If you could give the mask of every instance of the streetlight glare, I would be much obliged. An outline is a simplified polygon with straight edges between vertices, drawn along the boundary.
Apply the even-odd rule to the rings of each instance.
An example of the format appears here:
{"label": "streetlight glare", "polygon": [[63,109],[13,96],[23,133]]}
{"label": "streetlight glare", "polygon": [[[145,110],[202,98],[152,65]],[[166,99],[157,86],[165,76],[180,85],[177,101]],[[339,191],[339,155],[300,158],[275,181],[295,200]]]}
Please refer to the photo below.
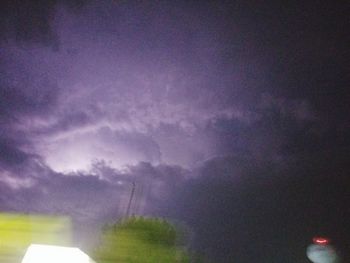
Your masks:
{"label": "streetlight glare", "polygon": [[21,263],[48,263],[46,262],[55,263],[95,263],[90,257],[79,249],[80,248],[69,247],[53,246],[49,245],[31,244],[28,248],[26,253]]}

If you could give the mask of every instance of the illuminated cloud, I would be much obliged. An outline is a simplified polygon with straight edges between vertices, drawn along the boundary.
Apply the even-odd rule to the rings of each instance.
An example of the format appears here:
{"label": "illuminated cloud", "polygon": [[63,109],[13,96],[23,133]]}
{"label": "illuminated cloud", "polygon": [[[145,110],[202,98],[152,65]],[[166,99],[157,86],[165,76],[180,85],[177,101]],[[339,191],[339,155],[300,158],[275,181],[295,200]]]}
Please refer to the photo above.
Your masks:
{"label": "illuminated cloud", "polygon": [[[172,201],[191,206],[182,219],[195,217],[198,222],[197,212],[203,212],[208,225],[215,226],[223,217],[230,224],[223,211],[210,208],[212,200],[205,197],[196,199],[198,193],[208,194],[207,185],[213,185],[213,194],[225,202],[236,205],[230,198],[221,199],[220,195],[238,187],[240,179],[248,173],[251,181],[255,183],[262,171],[264,181],[295,178],[295,173],[288,172],[281,176],[268,177],[270,167],[300,167],[303,175],[319,173],[337,177],[340,172],[348,171],[347,161],[349,141],[349,98],[346,61],[348,50],[345,39],[348,19],[340,5],[286,4],[219,1],[198,3],[182,1],[57,1],[22,1],[18,7],[18,1],[1,3],[0,44],[1,61],[0,68],[0,208],[4,210],[27,212],[60,213],[71,215],[79,222],[104,222],[123,216],[130,191],[130,182],[136,180],[143,192],[138,193],[139,206],[135,211],[150,212],[169,208]],[[175,196],[184,189],[189,189],[188,200],[181,202]],[[209,181],[200,180],[209,174],[213,176]],[[229,177],[229,190],[222,179]],[[254,173],[243,172],[250,165]],[[220,207],[221,203],[214,200],[213,206]],[[208,220],[218,214],[216,222]],[[248,263],[257,261],[245,258]]]}

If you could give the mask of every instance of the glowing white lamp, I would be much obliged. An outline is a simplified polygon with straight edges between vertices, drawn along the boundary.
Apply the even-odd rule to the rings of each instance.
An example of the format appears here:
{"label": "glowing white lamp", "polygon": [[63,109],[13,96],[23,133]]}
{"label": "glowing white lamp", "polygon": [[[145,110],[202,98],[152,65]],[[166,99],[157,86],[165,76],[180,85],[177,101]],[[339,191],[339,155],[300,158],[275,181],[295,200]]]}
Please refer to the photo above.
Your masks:
{"label": "glowing white lamp", "polygon": [[88,255],[83,252],[78,248],[70,247],[66,247],[46,245],[32,244],[28,248],[24,257],[21,263],[48,263],[46,262],[55,263],[95,263]]}
{"label": "glowing white lamp", "polygon": [[308,246],[307,249],[307,255],[310,260],[315,263],[333,263],[337,262],[338,258],[335,250],[330,244],[329,246],[330,241],[327,238],[317,237],[313,239],[314,243]]}

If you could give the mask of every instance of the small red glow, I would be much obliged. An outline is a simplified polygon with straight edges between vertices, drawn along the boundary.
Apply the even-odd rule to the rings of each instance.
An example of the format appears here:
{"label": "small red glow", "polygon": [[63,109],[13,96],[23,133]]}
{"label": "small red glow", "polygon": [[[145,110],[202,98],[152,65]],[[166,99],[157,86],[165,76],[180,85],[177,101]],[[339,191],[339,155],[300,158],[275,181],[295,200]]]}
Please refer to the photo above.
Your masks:
{"label": "small red glow", "polygon": [[313,241],[315,244],[324,245],[325,245],[329,243],[329,240],[327,238],[319,237],[315,237],[314,239],[313,237]]}

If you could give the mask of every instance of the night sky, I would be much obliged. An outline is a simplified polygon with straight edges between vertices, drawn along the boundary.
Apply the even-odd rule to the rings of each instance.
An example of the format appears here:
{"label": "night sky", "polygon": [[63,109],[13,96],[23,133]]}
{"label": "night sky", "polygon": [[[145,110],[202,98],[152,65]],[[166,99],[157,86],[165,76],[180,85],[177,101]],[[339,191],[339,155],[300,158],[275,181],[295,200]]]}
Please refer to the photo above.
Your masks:
{"label": "night sky", "polygon": [[350,136],[349,47],[349,2],[336,1],[112,1],[7,0],[0,3],[0,211],[6,212],[36,213],[70,215],[80,225],[104,224],[124,215],[133,181],[137,185],[132,210],[134,214],[166,217],[188,226],[190,247],[217,262],[251,263],[306,262],[306,247],[316,234],[330,237],[348,263],[350,259],[350,169],[349,156]]}

